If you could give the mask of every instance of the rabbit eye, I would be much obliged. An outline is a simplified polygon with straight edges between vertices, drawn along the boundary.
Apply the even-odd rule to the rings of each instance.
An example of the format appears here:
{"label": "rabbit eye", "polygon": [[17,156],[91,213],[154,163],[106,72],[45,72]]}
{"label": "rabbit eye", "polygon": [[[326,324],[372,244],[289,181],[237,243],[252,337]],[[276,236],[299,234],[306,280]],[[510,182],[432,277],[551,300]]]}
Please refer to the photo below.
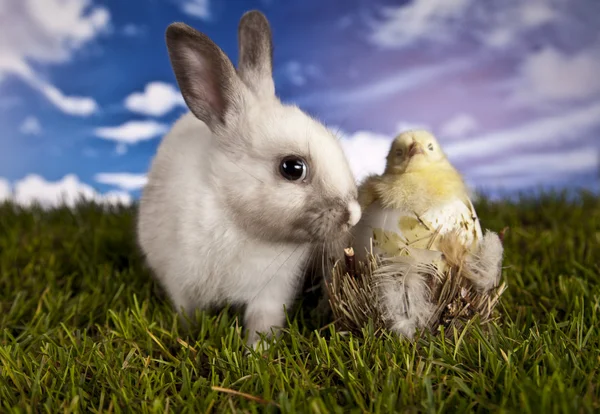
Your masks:
{"label": "rabbit eye", "polygon": [[435,150],[434,149],[433,144],[431,143],[428,144],[428,149],[431,151]]}
{"label": "rabbit eye", "polygon": [[307,176],[308,168],[304,160],[296,156],[288,156],[283,159],[280,164],[279,169],[281,175],[287,180],[292,181],[304,180]]}

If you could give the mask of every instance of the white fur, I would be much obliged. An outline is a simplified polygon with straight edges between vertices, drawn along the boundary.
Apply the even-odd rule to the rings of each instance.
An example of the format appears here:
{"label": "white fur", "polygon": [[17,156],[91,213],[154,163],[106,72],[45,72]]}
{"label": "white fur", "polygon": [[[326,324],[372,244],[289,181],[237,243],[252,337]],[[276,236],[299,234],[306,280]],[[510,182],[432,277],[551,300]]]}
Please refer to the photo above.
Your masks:
{"label": "white fur", "polygon": [[[340,144],[326,128],[294,106],[284,105],[271,93],[269,80],[260,78],[261,73],[271,73],[266,64],[262,70],[241,70],[246,82],[256,81],[257,85],[247,85],[233,72],[225,80],[229,83],[228,96],[232,99],[223,124],[212,124],[219,119],[209,101],[191,100],[200,115],[206,114],[210,127],[190,112],[179,119],[161,143],[152,163],[140,205],[138,225],[139,244],[151,268],[177,309],[186,313],[228,303],[246,305],[245,327],[249,334],[248,344],[258,346],[259,333],[284,324],[284,307],[292,304],[308,258],[317,248],[315,237],[334,237],[360,220],[360,210],[356,202],[356,186]],[[282,178],[277,169],[277,159],[290,154],[304,153],[311,163],[311,178],[309,183],[293,183]],[[181,72],[202,70],[195,58],[179,63]],[[193,86],[187,93],[202,97],[211,89]],[[348,222],[338,224],[344,208],[349,212]],[[306,231],[294,221],[299,219],[313,227]],[[202,53],[193,49],[187,52],[188,43],[180,47],[187,53]],[[335,200],[335,207],[327,207],[328,200]],[[334,215],[321,214],[321,208]],[[212,65],[203,60],[200,65]]]}
{"label": "white fur", "polygon": [[361,213],[361,208],[358,202],[351,202],[349,205],[350,218],[349,222],[350,226],[354,226],[357,224],[361,217],[362,211]]}

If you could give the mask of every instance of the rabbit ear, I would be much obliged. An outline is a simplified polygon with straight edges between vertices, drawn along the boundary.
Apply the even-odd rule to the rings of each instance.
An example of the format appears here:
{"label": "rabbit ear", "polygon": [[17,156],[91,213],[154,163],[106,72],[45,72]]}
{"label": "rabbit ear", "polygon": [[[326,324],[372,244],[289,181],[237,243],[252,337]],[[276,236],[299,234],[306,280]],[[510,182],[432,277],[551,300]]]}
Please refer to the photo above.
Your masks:
{"label": "rabbit ear", "polygon": [[256,10],[245,12],[240,21],[238,31],[239,53],[238,72],[240,77],[246,85],[257,94],[274,95],[275,91],[272,73],[273,50],[271,29],[268,21],[264,14]]}
{"label": "rabbit ear", "polygon": [[224,52],[205,35],[182,23],[173,23],[166,29],[166,41],[171,63],[177,82],[187,106],[196,117],[207,124],[211,130],[220,125],[225,125],[225,114],[233,108],[239,100],[241,92],[238,78],[233,65]]}

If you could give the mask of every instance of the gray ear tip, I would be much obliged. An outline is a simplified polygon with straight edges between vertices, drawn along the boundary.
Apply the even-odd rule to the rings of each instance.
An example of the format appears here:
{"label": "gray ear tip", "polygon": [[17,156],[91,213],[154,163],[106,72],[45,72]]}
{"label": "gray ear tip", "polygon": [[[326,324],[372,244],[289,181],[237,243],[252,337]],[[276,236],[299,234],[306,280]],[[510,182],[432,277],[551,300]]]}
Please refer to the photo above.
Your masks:
{"label": "gray ear tip", "polygon": [[196,30],[186,24],[182,22],[174,22],[169,25],[166,30],[165,35],[168,40],[174,40],[183,37],[197,34]]}
{"label": "gray ear tip", "polygon": [[240,27],[245,26],[260,26],[268,28],[269,26],[269,22],[266,16],[261,11],[257,10],[252,10],[245,12],[242,16],[240,20]]}
{"label": "gray ear tip", "polygon": [[191,29],[191,27],[186,24],[182,22],[174,22],[170,24],[169,24],[166,30],[167,33],[174,33],[184,31]]}

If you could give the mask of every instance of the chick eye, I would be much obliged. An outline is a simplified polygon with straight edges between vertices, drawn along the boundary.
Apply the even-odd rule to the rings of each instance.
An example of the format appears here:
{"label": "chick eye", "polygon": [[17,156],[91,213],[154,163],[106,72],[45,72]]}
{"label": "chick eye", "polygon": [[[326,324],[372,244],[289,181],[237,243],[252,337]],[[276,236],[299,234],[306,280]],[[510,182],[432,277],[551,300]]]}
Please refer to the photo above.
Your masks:
{"label": "chick eye", "polygon": [[433,144],[431,143],[428,144],[428,149],[431,151],[435,150],[434,149]]}
{"label": "chick eye", "polygon": [[399,157],[403,156],[404,152],[402,149],[397,149],[396,152],[396,156],[400,156]]}
{"label": "chick eye", "polygon": [[295,156],[286,156],[281,162],[279,166],[279,172],[286,180],[293,181],[303,180],[307,177],[308,169],[306,162],[302,158]]}

